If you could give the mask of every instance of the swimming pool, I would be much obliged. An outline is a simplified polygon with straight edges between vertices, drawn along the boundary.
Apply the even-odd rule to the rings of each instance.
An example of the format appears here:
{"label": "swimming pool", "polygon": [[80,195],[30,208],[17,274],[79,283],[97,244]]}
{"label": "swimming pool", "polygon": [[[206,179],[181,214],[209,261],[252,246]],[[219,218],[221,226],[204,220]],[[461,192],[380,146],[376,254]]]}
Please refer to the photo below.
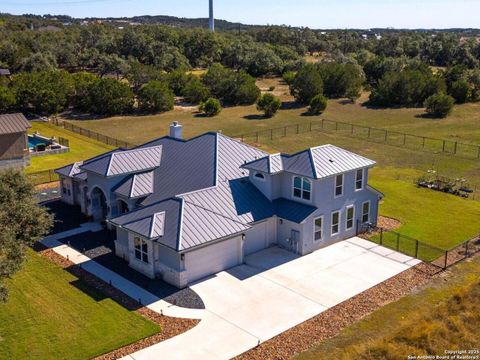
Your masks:
{"label": "swimming pool", "polygon": [[51,145],[53,143],[47,139],[41,138],[31,135],[29,135],[28,138],[28,143],[29,149],[34,149],[36,145],[43,144],[47,145]]}

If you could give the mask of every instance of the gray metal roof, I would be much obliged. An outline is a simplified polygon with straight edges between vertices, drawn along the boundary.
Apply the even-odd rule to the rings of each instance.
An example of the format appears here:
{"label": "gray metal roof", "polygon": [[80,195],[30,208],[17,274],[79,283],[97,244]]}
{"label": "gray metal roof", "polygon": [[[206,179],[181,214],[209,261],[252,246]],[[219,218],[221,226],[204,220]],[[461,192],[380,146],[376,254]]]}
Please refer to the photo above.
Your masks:
{"label": "gray metal roof", "polygon": [[315,207],[299,203],[289,200],[281,198],[274,201],[273,204],[275,208],[275,214],[280,218],[288,220],[296,223],[300,223],[306,219],[318,209]]}
{"label": "gray metal roof", "polygon": [[121,195],[125,197],[134,199],[138,198],[145,197],[153,193],[154,187],[154,171],[149,172],[131,175],[113,189],[114,193]]}
{"label": "gray metal roof", "polygon": [[54,171],[58,174],[68,177],[78,177],[82,178],[85,174],[80,168],[83,164],[83,162],[78,162],[71,164],[56,170]]}
{"label": "gray metal roof", "polygon": [[129,222],[122,226],[126,229],[132,231],[146,238],[151,239],[158,239],[164,235],[165,215],[164,210],[163,212],[155,213],[144,218],[143,218]]}
{"label": "gray metal roof", "polygon": [[375,165],[375,161],[369,159],[341,148],[331,145],[325,145],[313,148],[292,155],[280,154],[272,155],[244,164],[242,167],[249,170],[260,171],[271,174],[277,173],[281,171],[285,171],[315,179],[319,179],[346,172]]}
{"label": "gray metal roof", "polygon": [[0,115],[0,135],[26,132],[31,126],[29,122],[22,113],[16,113],[14,114],[4,114]]}
{"label": "gray metal roof", "polygon": [[105,176],[114,176],[138,172],[154,169],[160,166],[162,155],[162,145],[158,146],[152,146],[144,148],[139,148],[132,150],[120,151],[111,153],[108,155],[89,162],[82,166],[82,170],[96,173]]}

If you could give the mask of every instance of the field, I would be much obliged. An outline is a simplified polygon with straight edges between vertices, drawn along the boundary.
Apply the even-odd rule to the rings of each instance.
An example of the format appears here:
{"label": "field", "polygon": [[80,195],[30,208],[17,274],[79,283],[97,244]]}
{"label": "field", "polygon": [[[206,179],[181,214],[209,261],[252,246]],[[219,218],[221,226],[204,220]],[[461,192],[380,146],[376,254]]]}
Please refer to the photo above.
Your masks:
{"label": "field", "polygon": [[133,312],[127,310],[109,298],[104,297],[69,273],[52,263],[47,259],[29,250],[24,268],[7,282],[10,292],[10,300],[5,304],[0,304],[0,359],[87,359],[137,341],[160,331],[159,327]]}
{"label": "field", "polygon": [[350,359],[405,359],[409,355],[444,355],[444,350],[463,349],[478,349],[480,345],[480,339],[478,335],[480,306],[478,300],[480,293],[480,285],[478,281],[480,273],[480,257],[477,256],[473,261],[460,264],[453,269],[448,277],[439,277],[427,288],[418,293],[407,296],[398,301],[385,306],[359,322],[347,328],[336,337],[325,341],[308,351],[294,358],[296,360],[309,360],[329,358],[345,360]]}
{"label": "field", "polygon": [[31,158],[31,164],[26,170],[27,173],[31,173],[46,170],[55,169],[74,162],[90,158],[113,149],[113,147],[66,130],[51,124],[39,122],[32,122],[32,127],[29,132],[39,131],[41,135],[48,136],[63,137],[69,140],[70,146],[70,152],[62,154],[49,155]]}

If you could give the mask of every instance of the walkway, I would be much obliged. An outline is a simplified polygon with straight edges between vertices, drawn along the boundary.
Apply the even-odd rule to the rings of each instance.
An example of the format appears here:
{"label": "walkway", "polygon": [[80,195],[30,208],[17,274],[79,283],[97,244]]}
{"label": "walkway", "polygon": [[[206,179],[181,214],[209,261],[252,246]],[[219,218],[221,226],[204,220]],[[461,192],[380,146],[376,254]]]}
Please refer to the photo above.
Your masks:
{"label": "walkway", "polygon": [[197,319],[202,319],[204,315],[204,310],[182,308],[170,304],[147,291],[141,287],[131,282],[114,272],[101,265],[69,246],[59,241],[59,240],[83,233],[90,232],[101,231],[102,227],[98,224],[92,223],[86,223],[75,229],[52,235],[45,238],[41,241],[42,244],[52,249],[58,254],[69,260],[107,283],[109,283],[116,288],[132,298],[138,300],[150,309],[154,311],[171,317]]}
{"label": "walkway", "polygon": [[228,359],[236,356],[334,306],[416,265],[419,261],[359,238],[352,238],[301,257],[276,247],[270,248],[247,257],[245,265],[241,265],[207,278],[192,285],[192,289],[200,295],[205,303],[206,309],[203,319],[196,327],[185,333],[127,356],[123,360],[180,359]]}

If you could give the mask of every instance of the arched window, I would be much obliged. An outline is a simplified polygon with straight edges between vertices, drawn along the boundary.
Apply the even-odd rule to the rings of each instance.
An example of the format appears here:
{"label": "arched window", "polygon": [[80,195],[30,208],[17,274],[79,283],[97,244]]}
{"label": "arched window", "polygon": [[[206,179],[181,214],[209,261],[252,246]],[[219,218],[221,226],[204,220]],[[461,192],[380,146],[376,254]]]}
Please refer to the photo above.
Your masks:
{"label": "arched window", "polygon": [[305,177],[295,176],[293,182],[293,197],[301,199],[310,201],[311,199],[311,181]]}
{"label": "arched window", "polygon": [[255,172],[254,177],[257,179],[261,180],[265,180],[265,176],[261,173],[259,172]]}

